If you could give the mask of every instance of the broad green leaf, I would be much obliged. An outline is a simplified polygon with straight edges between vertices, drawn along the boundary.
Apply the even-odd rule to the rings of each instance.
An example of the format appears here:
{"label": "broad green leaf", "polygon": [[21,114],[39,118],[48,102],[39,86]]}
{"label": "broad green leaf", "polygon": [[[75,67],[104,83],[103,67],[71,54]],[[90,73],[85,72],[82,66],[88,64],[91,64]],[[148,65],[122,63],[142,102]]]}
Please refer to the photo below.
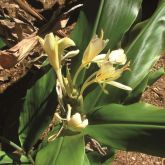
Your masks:
{"label": "broad green leaf", "polygon": [[84,160],[83,165],[91,165],[89,160],[88,159],[87,155],[85,154],[84,156]]}
{"label": "broad green leaf", "polygon": [[123,76],[124,82],[127,82],[127,84],[134,88],[140,83],[149,72],[154,63],[159,59],[160,55],[165,49],[165,28],[164,30],[165,20],[164,18],[165,14],[165,2],[163,3],[162,3],[154,14],[150,19],[145,27],[128,48],[126,52],[128,58],[131,62],[131,72],[127,73]]}
{"label": "broad green leaf", "polygon": [[[15,143],[19,146],[21,146],[18,135],[18,129],[20,112],[22,112],[23,106],[25,99],[24,99],[26,95],[27,90],[33,86],[35,82],[50,70],[50,66],[48,65],[45,66],[38,70],[38,69],[31,68],[27,74],[22,78],[15,83],[10,86],[4,93],[0,94],[0,125],[1,129],[0,134],[4,137]],[[4,148],[2,149],[9,148],[9,146],[5,145],[3,145]]]}
{"label": "broad green leaf", "polygon": [[127,48],[134,40],[139,34],[141,32],[148,22],[148,20],[146,20],[142,22],[137,22],[139,23],[135,24],[133,28],[129,30],[123,38],[122,43],[121,42],[122,48],[128,49]]}
{"label": "broad green leaf", "polygon": [[98,25],[97,32],[98,34],[102,28],[105,34],[105,37],[109,38],[110,41],[109,42],[107,46],[107,51],[110,47],[111,49],[115,48],[122,38],[123,36],[129,29],[135,20],[139,12],[139,10],[141,6],[142,0],[107,0],[109,1],[104,0],[104,4],[103,5],[101,14]]}
{"label": "broad green leaf", "polygon": [[145,89],[151,85],[163,75],[164,75],[164,68],[161,68],[158,70],[150,72],[140,84],[126,97],[125,98],[123,101],[123,103],[127,104],[129,103],[133,103],[137,102],[140,98],[142,94],[145,90]]}
{"label": "broad green leaf", "polygon": [[117,45],[120,41],[126,31],[130,28],[137,16],[141,5],[142,0],[110,0],[95,0],[94,5],[93,4],[93,0],[86,0],[84,3],[84,7],[80,14],[77,24],[75,28],[71,34],[71,38],[73,39],[80,50],[81,52],[79,56],[73,61],[72,70],[76,71],[80,64],[83,53],[92,36],[97,33],[97,34],[101,34],[100,33],[103,28],[105,34],[104,38],[110,39],[110,41],[107,47],[107,49],[116,47]]}
{"label": "broad green leaf", "polygon": [[[131,26],[136,18],[141,5],[142,0],[114,0],[116,1],[110,0],[107,1],[103,0],[97,0],[95,1],[95,5],[93,7],[93,1],[91,0],[87,0],[89,1],[85,1],[84,8],[81,12],[76,26],[71,35],[72,40],[73,39],[80,50],[81,53],[71,62],[73,62],[72,69],[73,73],[75,72],[80,65],[83,53],[87,45],[91,38],[94,33],[100,33],[101,29],[103,29],[105,34],[104,37],[110,39],[109,45],[111,49],[112,48],[116,47],[118,43],[119,43],[123,36],[128,30]],[[85,99],[85,110],[86,110],[90,111],[96,104],[102,95],[102,91],[99,88],[94,91],[94,93],[89,93],[89,99]],[[79,84],[81,83],[84,76],[85,75],[81,75],[80,77],[79,75]],[[90,100],[91,99],[97,101],[92,102],[92,106]],[[95,99],[96,94],[97,95],[97,99]]]}
{"label": "broad green leaf", "polygon": [[[165,2],[161,4],[153,15],[148,21],[146,25],[136,38],[134,40],[131,44],[126,51],[127,56],[131,63],[131,67],[130,65],[131,71],[126,72],[122,75],[121,79],[117,80],[121,82],[126,85],[130,86],[134,89],[139,86],[149,73],[152,67],[159,58],[161,54],[165,49],[165,27],[164,29],[165,21],[164,17],[165,15]],[[130,93],[128,93],[123,90],[111,87],[109,89],[109,95],[101,94],[100,97],[97,102],[97,105],[101,105],[111,103],[109,102],[119,103],[123,102],[128,95]],[[88,94],[91,96],[86,96],[89,97],[85,99],[86,104],[91,100],[87,99],[92,97],[92,95],[96,96],[98,92],[97,90],[92,90],[94,91]],[[86,107],[86,109],[90,110],[94,108],[87,106]]]}
{"label": "broad green leaf", "polygon": [[162,76],[165,74],[164,68],[163,67],[159,69],[151,73],[151,74],[148,81],[148,85],[151,85],[156,81]]}
{"label": "broad green leaf", "polygon": [[45,164],[54,165],[66,165],[64,164],[70,165],[74,165],[72,164],[79,165],[83,165],[85,152],[85,147],[84,140],[83,136],[79,134],[80,135],[70,136],[60,137],[55,140],[52,142],[48,143],[48,145],[44,148],[40,150],[37,154],[36,159],[36,165],[47,165]]}
{"label": "broad green leaf", "polygon": [[30,163],[28,159],[26,159],[28,158],[22,155],[21,158],[18,154],[14,154],[3,152],[5,151],[0,151],[0,164],[2,165],[9,164],[7,165],[20,164],[25,164],[30,165]]}
{"label": "broad green leaf", "polygon": [[55,85],[55,80],[54,75],[52,70],[50,70],[50,71],[38,80],[36,82],[27,92],[25,99],[24,106],[23,104],[23,109],[20,115],[19,136],[20,141],[25,150],[28,150],[36,143],[40,136],[42,132],[43,132],[50,122],[56,109],[57,102],[56,93],[54,89]]}
{"label": "broad green leaf", "polygon": [[160,5],[165,2],[165,0],[159,0],[158,6],[159,5]]}
{"label": "broad green leaf", "polygon": [[86,129],[86,133],[102,143],[110,146],[117,149],[131,151],[136,151],[163,157],[165,154],[165,110],[153,106],[148,104],[138,103],[130,105],[126,106],[115,104],[111,104],[102,107],[96,110],[92,115],[88,117],[90,124]]}

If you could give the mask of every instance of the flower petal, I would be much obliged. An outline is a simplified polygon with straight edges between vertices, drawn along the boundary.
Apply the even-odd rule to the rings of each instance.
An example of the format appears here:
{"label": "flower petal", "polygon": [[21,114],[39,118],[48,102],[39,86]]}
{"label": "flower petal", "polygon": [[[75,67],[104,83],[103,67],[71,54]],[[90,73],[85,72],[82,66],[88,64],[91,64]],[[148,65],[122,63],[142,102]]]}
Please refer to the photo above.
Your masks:
{"label": "flower petal", "polygon": [[64,38],[63,38],[59,40],[58,41],[59,50],[59,54],[62,55],[64,51],[64,49],[65,49],[71,46],[75,46],[75,45],[74,41],[67,37],[66,37]]}
{"label": "flower petal", "polygon": [[63,60],[69,58],[71,58],[79,54],[80,51],[78,50],[72,50],[74,51],[70,51],[61,59]]}
{"label": "flower petal", "polygon": [[57,43],[53,34],[54,33],[50,33],[46,35],[44,39],[45,43],[44,44],[44,48],[45,52],[49,55],[52,54],[50,55],[54,54],[55,48],[55,47],[57,44]]}
{"label": "flower petal", "polygon": [[85,128],[88,124],[88,119],[85,119],[81,124],[77,126],[77,128],[81,128],[81,129]]}
{"label": "flower petal", "polygon": [[100,54],[95,57],[93,57],[95,58],[91,61],[98,64],[102,64],[100,63],[104,62],[104,60],[106,56],[106,54]]}
{"label": "flower petal", "polygon": [[109,60],[112,64],[116,64],[123,65],[126,63],[127,59],[125,53],[124,55],[124,50],[122,49],[117,49],[119,50],[115,50],[111,52],[109,56]]}
{"label": "flower petal", "polygon": [[76,127],[82,123],[81,116],[79,113],[75,113],[75,114],[71,116],[70,120],[68,122],[68,126],[72,127]]}
{"label": "flower petal", "polygon": [[132,88],[128,86],[127,86],[115,81],[109,81],[111,82],[106,82],[106,83],[121,89],[129,91],[132,91]]}
{"label": "flower petal", "polygon": [[96,82],[100,82],[101,83],[112,77],[114,77],[114,75],[116,72],[115,67],[114,69],[113,65],[108,62],[104,62],[106,63],[103,63],[97,73],[96,78]]}
{"label": "flower petal", "polygon": [[92,62],[93,59],[104,49],[108,42],[108,40],[102,40],[102,38],[98,38],[98,37],[99,36],[95,35],[90,42],[87,47],[85,51],[83,56],[82,63],[84,66]]}
{"label": "flower petal", "polygon": [[58,56],[58,45],[57,40],[54,36],[53,33],[50,33],[46,35],[44,41],[45,41],[44,46],[45,47],[43,47],[48,56],[49,61],[51,65],[52,65],[55,70],[58,70],[60,68],[60,64]]}

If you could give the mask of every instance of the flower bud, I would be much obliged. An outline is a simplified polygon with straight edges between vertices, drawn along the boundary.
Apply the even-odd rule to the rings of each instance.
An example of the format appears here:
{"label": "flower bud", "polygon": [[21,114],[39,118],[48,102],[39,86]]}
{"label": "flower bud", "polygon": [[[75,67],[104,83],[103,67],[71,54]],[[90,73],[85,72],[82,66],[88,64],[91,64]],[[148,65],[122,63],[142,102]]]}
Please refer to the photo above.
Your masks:
{"label": "flower bud", "polygon": [[124,55],[124,50],[122,49],[117,49],[119,50],[115,50],[111,52],[109,56],[109,60],[111,64],[115,64],[124,65],[126,63],[127,59],[125,53]]}
{"label": "flower bud", "polygon": [[86,119],[82,120],[80,113],[75,113],[75,114],[71,116],[71,117],[68,121],[68,125],[71,130],[76,131],[80,131],[85,128],[88,124],[88,119]]}

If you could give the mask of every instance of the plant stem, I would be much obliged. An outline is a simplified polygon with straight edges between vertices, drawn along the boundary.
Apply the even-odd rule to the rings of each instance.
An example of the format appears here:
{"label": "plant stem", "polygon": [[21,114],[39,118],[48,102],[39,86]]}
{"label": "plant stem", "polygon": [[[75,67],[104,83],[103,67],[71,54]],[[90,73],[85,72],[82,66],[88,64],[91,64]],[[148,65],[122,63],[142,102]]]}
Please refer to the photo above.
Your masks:
{"label": "plant stem", "polygon": [[86,83],[92,79],[97,73],[98,72],[95,72],[93,73],[88,77],[84,83]]}
{"label": "plant stem", "polygon": [[25,151],[23,149],[13,142],[9,140],[4,137],[0,136],[0,140],[5,143],[8,144],[20,152],[24,154],[25,154]]}
{"label": "plant stem", "polygon": [[5,143],[8,144],[14,148],[22,154],[28,157],[29,161],[33,164],[32,165],[36,164],[35,163],[33,159],[30,154],[26,154],[26,153],[23,149],[13,142],[9,140],[4,137],[0,136],[0,140]]}
{"label": "plant stem", "polygon": [[81,65],[76,72],[73,79],[73,85],[77,84],[76,83],[76,79],[77,81],[78,76],[83,68],[83,66]]}
{"label": "plant stem", "polygon": [[59,69],[58,71],[57,69],[56,75],[57,73],[57,77],[58,79],[63,92],[65,93],[63,94],[66,94],[64,85],[62,77],[61,69]]}
{"label": "plant stem", "polygon": [[50,141],[54,141],[60,134],[63,130],[64,128],[64,124],[63,124],[57,134],[55,134],[49,137],[48,139],[49,143]]}
{"label": "plant stem", "polygon": [[95,22],[94,27],[92,33],[92,37],[95,35],[97,30],[100,18],[103,7],[104,3],[105,0],[101,0],[100,3],[99,8],[97,13]]}
{"label": "plant stem", "polygon": [[66,118],[67,121],[70,120],[71,116],[71,107],[68,103],[67,108],[68,106],[68,110]]}
{"label": "plant stem", "polygon": [[35,163],[31,155],[32,154],[27,154],[27,156],[32,165],[35,165]]}
{"label": "plant stem", "polygon": [[80,95],[82,95],[85,89],[90,85],[96,81],[92,80],[90,81],[89,81],[83,84],[82,89],[81,87]]}

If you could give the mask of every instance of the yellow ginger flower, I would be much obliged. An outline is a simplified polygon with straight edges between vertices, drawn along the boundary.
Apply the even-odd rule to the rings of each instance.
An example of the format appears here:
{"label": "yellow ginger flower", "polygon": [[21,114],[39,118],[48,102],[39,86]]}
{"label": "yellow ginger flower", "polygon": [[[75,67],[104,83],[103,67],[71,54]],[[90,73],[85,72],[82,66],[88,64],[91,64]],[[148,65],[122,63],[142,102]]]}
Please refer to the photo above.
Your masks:
{"label": "yellow ginger flower", "polygon": [[103,32],[102,32],[100,37],[99,37],[96,35],[92,38],[87,47],[85,51],[84,52],[81,65],[80,66],[75,74],[73,81],[74,86],[75,84],[79,74],[84,67],[89,66],[92,62],[93,59],[104,49],[107,44],[109,40],[103,40]]}
{"label": "yellow ginger flower", "polygon": [[132,89],[131,87],[127,86],[115,81],[114,80],[118,79],[125,70],[129,70],[129,63],[127,64],[123,67],[119,69],[116,69],[113,65],[113,64],[124,65],[126,63],[127,59],[126,55],[125,54],[123,49],[119,49],[107,53],[107,54],[98,55],[93,61],[99,64],[100,65],[100,69],[98,70],[96,75],[95,82],[98,82],[100,84],[109,84],[116,87],[126,90],[131,91]]}
{"label": "yellow ginger flower", "polygon": [[93,62],[99,64],[97,65],[102,65],[100,64],[104,63],[105,60],[107,60],[110,62],[108,63],[115,64],[124,65],[126,63],[127,59],[126,55],[125,54],[123,49],[117,49],[119,50],[115,50],[110,52],[110,51],[106,54],[101,54],[95,57],[92,61]]}
{"label": "yellow ginger flower", "polygon": [[[78,114],[78,112],[71,116],[71,107],[69,104],[68,107],[67,118],[63,118],[57,113],[55,113],[55,119],[56,123],[62,123],[60,122],[65,121],[65,123],[69,129],[75,132],[81,132],[86,126],[87,128],[88,123],[88,119],[83,119],[85,118],[81,116],[79,112]],[[64,128],[64,124],[60,129],[58,133],[50,136],[48,139],[50,141],[52,141],[56,139],[60,134]]]}
{"label": "yellow ginger flower", "polygon": [[115,81],[114,80],[118,79],[124,71],[130,69],[128,68],[129,64],[129,63],[127,64],[123,67],[119,69],[116,69],[113,65],[108,62],[107,62],[103,64],[102,64],[100,69],[99,70],[96,75],[95,82],[99,83],[100,84],[109,84],[113,86],[118,87],[118,88],[130,91],[133,89],[131,87],[127,86]]}
{"label": "yellow ginger flower", "polygon": [[[102,88],[102,85],[109,84],[118,88],[130,91],[133,89],[131,87],[127,86],[115,81],[116,80],[118,79],[125,70],[129,70],[129,63],[128,63],[123,67],[119,69],[114,68],[114,64],[123,65],[126,63],[127,59],[123,49],[119,49],[111,52],[109,50],[107,54],[101,54],[95,57],[92,62],[93,62],[97,63],[100,68],[99,70],[95,72],[90,76],[88,78],[84,83],[79,94],[82,95],[85,89],[90,85],[94,83],[97,83],[101,85]],[[103,89],[105,92],[104,88],[103,86]]]}
{"label": "yellow ginger flower", "polygon": [[119,49],[117,50],[111,51],[110,55],[109,56],[109,61],[111,64],[115,64],[124,65],[126,63],[127,59],[126,54],[125,54],[123,49]]}
{"label": "yellow ginger flower", "polygon": [[85,66],[91,63],[94,58],[104,49],[108,42],[108,40],[103,40],[103,34],[100,38],[96,35],[95,35],[90,42],[87,47],[84,53],[82,61],[82,66]]}
{"label": "yellow ginger flower", "polygon": [[80,131],[84,129],[88,124],[88,119],[82,119],[81,115],[79,114],[81,113],[76,113],[73,115],[68,119],[67,118],[68,127],[72,130],[76,131]]}
{"label": "yellow ginger flower", "polygon": [[60,39],[56,36],[53,35],[53,33],[50,33],[46,35],[44,39],[43,39],[40,37],[38,37],[40,43],[44,50],[48,56],[49,61],[52,66],[54,69],[57,75],[57,77],[59,81],[60,87],[61,87],[64,94],[68,93],[67,92],[64,85],[65,85],[63,81],[63,77],[61,71],[61,65],[62,61],[68,58],[69,58],[73,57],[79,53],[79,50],[71,51],[65,54],[65,49],[71,46],[75,46],[75,45],[74,41],[67,37]]}
{"label": "yellow ginger flower", "polygon": [[38,37],[40,43],[44,50],[48,56],[49,61],[50,63],[53,67],[55,71],[58,71],[61,67],[61,62],[63,59],[72,57],[78,54],[79,52],[78,50],[69,52],[65,55],[64,50],[65,49],[71,46],[75,46],[75,45],[74,41],[67,37],[60,39],[56,36],[53,35],[53,33],[50,33],[46,35],[44,39],[43,39],[40,37]]}
{"label": "yellow ginger flower", "polygon": [[55,113],[56,119],[56,120],[60,122],[62,121],[66,121],[66,123],[69,129],[73,131],[80,132],[88,125],[88,119],[85,119],[85,117],[81,115],[81,114],[77,112],[73,115],[71,115],[72,108],[69,104],[67,105],[68,109],[66,118],[62,118],[58,113]]}

